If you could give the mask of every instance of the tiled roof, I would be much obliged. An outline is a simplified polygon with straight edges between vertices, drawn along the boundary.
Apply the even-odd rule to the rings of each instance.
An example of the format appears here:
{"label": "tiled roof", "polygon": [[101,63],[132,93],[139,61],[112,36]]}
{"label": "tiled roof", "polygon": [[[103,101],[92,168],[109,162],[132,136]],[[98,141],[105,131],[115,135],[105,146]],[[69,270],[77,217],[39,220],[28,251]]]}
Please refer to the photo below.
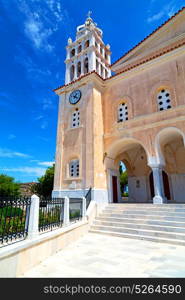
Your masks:
{"label": "tiled roof", "polygon": [[184,45],[185,45],[185,39],[183,39],[177,43],[177,42],[172,45],[159,50],[154,53],[150,54],[149,56],[142,59],[136,63],[131,65],[127,66],[119,72],[108,78],[105,80],[108,80],[123,73],[132,69],[147,62],[160,56],[176,49]]}
{"label": "tiled roof", "polygon": [[60,86],[52,91],[56,92],[55,91],[64,87],[70,86],[71,85],[75,83],[83,78],[88,76],[93,73],[94,73],[100,78],[103,80],[104,80],[95,70],[93,71],[81,76],[77,79],[67,84],[65,84],[61,86]]}
{"label": "tiled roof", "polygon": [[182,7],[181,9],[170,18],[158,27],[150,34],[141,41],[136,45],[128,51],[122,56],[113,63],[110,65],[113,66],[119,61],[123,58],[129,53],[132,51],[146,40],[155,33],[166,24],[169,22],[176,16],[181,12],[184,10],[185,10],[185,7]]}
{"label": "tiled roof", "polygon": [[[174,44],[167,47],[161,49],[156,52],[151,54],[144,58],[137,61],[137,63],[127,66],[122,70],[114,75],[106,79],[104,79],[95,71],[90,72],[69,83],[67,84],[65,84],[53,90],[54,92],[64,87],[69,86],[79,81],[85,77],[89,76],[90,74],[95,73],[101,80],[106,81],[112,78],[132,69],[149,61],[158,57],[175,49],[185,44],[185,40],[182,40]],[[180,10],[170,18],[164,23],[161,25],[149,35],[140,42],[126,53],[111,65],[112,66],[114,65],[125,56],[134,49],[142,43],[166,24],[171,20],[177,15],[184,10],[185,10],[185,7],[184,7]]]}

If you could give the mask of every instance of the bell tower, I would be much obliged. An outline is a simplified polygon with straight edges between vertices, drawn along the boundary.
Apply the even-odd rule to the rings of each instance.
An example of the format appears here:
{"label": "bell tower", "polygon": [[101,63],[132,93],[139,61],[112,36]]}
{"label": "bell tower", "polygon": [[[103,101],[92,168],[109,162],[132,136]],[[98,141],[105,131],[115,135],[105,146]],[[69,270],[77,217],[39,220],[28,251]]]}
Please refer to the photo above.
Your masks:
{"label": "bell tower", "polygon": [[76,38],[73,42],[71,38],[68,39],[68,44],[66,48],[67,52],[65,63],[66,65],[65,84],[72,82],[86,74],[95,71],[104,79],[105,79],[111,76],[110,63],[111,63],[110,56],[111,54],[109,45],[105,45],[102,39],[103,31],[97,27],[97,25],[90,16],[92,12],[88,12],[87,18],[84,24],[77,27]]}
{"label": "bell tower", "polygon": [[107,203],[108,199],[107,184],[107,174],[105,170],[104,159],[104,144],[103,135],[104,137],[103,95],[105,84],[104,79],[111,77],[110,64],[110,46],[103,43],[102,36],[102,31],[92,19],[89,11],[85,24],[78,26],[75,41],[69,38],[67,48],[67,56],[65,61],[66,67],[65,85],[54,90],[59,97],[59,107],[56,154],[55,173],[54,182],[53,197],[65,197],[78,198],[86,195],[89,189],[91,188],[92,199],[99,202]]}

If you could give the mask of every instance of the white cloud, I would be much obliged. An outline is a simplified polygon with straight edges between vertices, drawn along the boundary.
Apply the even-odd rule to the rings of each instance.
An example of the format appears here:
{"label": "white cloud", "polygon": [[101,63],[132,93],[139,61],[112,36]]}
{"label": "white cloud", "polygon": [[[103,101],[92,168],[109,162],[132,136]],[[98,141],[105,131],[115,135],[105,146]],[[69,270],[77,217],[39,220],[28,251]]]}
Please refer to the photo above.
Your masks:
{"label": "white cloud", "polygon": [[9,140],[15,139],[16,137],[17,136],[13,134],[9,134],[8,137]]}
{"label": "white cloud", "polygon": [[[175,4],[174,5],[174,1],[172,1],[167,4],[168,5],[163,6],[159,12],[148,17],[147,20],[148,23],[154,22],[159,20],[163,17],[168,17],[168,18],[172,16],[177,10],[177,8]],[[151,8],[149,11],[151,12]]]}
{"label": "white cloud", "polygon": [[47,161],[45,162],[39,162],[38,165],[45,166],[49,166],[47,167],[53,166],[54,162],[55,161]]}
{"label": "white cloud", "polygon": [[3,157],[12,158],[16,157],[27,158],[32,156],[22,153],[13,151],[8,149],[2,148],[0,148],[0,157]]}
{"label": "white cloud", "polygon": [[51,99],[44,98],[43,101],[43,107],[42,105],[43,110],[45,110],[49,108],[49,109],[53,108],[53,101],[52,103]]}
{"label": "white cloud", "polygon": [[[23,26],[24,32],[28,39],[32,42],[32,46],[37,50],[42,50],[50,52],[54,49],[54,45],[51,42],[50,38],[58,29],[61,22],[64,22],[64,17],[67,18],[68,16],[66,10],[63,9],[60,0],[32,0],[28,1],[24,0],[14,0],[14,3],[18,9],[21,13],[23,18]],[[6,2],[6,6],[10,8]]]}
{"label": "white cloud", "polygon": [[44,120],[41,125],[41,129],[46,129],[48,125],[48,122]]}
{"label": "white cloud", "polygon": [[49,140],[49,139],[41,136],[37,136],[37,138],[45,142],[48,142]]}
{"label": "white cloud", "polygon": [[35,160],[30,160],[30,162],[39,162],[39,160],[33,159]]}
{"label": "white cloud", "polygon": [[160,19],[164,16],[165,12],[164,11],[160,11],[160,12],[150,17],[148,17],[147,22],[150,23],[156,21]]}
{"label": "white cloud", "polygon": [[51,35],[53,33],[51,29],[49,27],[48,29],[44,28],[44,26],[42,22],[36,20],[32,17],[29,18],[29,19],[25,21],[24,26],[26,36],[32,41],[36,49],[43,49],[49,52],[50,52],[53,50],[53,46],[48,42],[48,39]]}
{"label": "white cloud", "polygon": [[2,171],[7,172],[17,172],[26,173],[32,175],[40,176],[44,175],[46,170],[45,168],[33,167],[21,167],[17,168],[1,168]]}
{"label": "white cloud", "polygon": [[33,120],[40,120],[44,118],[42,117],[44,116],[40,115],[38,116]]}

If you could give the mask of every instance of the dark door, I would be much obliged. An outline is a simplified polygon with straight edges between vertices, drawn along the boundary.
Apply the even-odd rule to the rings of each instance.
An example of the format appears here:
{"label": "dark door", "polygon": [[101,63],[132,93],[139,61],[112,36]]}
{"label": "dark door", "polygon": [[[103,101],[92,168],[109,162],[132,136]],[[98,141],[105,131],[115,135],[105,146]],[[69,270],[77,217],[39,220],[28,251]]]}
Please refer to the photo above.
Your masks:
{"label": "dark door", "polygon": [[153,176],[153,172],[151,172],[149,176],[150,187],[151,195],[152,199],[153,199],[155,195],[154,190],[154,185]]}
{"label": "dark door", "polygon": [[[162,171],[163,182],[164,190],[165,197],[169,200],[171,199],[170,190],[168,176],[166,172],[164,171]],[[150,185],[151,194],[152,198],[155,196],[154,191],[154,185],[153,176],[153,172],[151,172],[149,177]]]}
{"label": "dark door", "polygon": [[112,181],[113,195],[113,202],[116,203],[118,202],[118,198],[117,183],[117,176],[112,176]]}
{"label": "dark door", "polygon": [[168,176],[166,172],[164,171],[162,171],[163,182],[164,188],[165,197],[169,200],[171,199],[170,190]]}

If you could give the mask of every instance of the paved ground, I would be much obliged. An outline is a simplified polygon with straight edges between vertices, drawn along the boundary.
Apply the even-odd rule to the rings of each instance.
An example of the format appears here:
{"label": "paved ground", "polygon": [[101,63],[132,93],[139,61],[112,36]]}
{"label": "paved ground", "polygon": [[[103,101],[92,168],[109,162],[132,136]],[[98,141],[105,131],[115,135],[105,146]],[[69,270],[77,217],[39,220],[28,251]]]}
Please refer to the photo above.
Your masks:
{"label": "paved ground", "polygon": [[129,239],[89,233],[75,242],[71,244],[63,250],[50,257],[34,268],[24,274],[23,277],[90,277],[185,277],[185,247],[181,246],[176,246],[132,239]]}

